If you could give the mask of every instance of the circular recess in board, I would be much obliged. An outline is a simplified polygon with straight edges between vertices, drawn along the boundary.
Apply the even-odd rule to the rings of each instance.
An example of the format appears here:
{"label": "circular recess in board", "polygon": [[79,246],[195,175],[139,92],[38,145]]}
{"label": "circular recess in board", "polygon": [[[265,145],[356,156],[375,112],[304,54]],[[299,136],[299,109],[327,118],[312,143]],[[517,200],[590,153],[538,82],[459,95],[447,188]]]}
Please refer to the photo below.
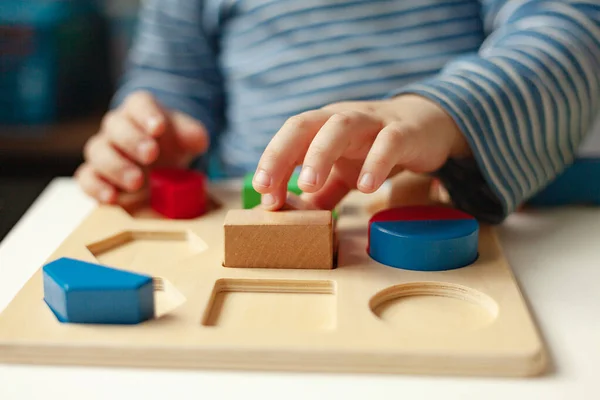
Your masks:
{"label": "circular recess in board", "polygon": [[373,215],[369,222],[368,235],[369,242],[367,252],[372,259],[387,266],[409,270],[432,271],[439,271],[455,269],[467,266],[475,262],[478,256],[479,224],[475,218],[468,214],[455,209],[439,206],[409,206],[384,210]]}

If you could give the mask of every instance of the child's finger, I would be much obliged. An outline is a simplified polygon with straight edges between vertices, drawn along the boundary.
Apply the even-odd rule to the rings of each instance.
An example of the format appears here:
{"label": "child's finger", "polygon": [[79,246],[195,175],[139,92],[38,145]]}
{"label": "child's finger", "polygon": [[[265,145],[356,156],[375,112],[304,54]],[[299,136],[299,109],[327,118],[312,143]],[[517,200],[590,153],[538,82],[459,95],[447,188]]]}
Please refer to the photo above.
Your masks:
{"label": "child's finger", "polygon": [[147,134],[154,137],[159,135],[163,132],[167,122],[167,117],[161,107],[150,93],[141,91],[132,94],[125,101],[124,107],[123,109],[126,115],[128,116]]}
{"label": "child's finger", "polygon": [[313,193],[304,193],[300,196],[305,200],[313,204],[320,209],[333,209],[354,187],[354,183],[360,169],[360,165],[347,160],[341,159],[338,163],[334,165],[331,172],[320,190]]}
{"label": "child's finger", "polygon": [[357,188],[364,193],[371,193],[377,190],[387,178],[394,167],[398,165],[405,166],[418,157],[423,150],[419,139],[420,135],[412,127],[407,124],[399,122],[395,122],[388,125],[378,134],[363,164],[363,167],[357,181]]}
{"label": "child's finger", "polygon": [[209,146],[209,137],[208,133],[203,125],[188,115],[178,112],[171,113],[170,122],[174,130],[178,142],[185,150],[187,152],[194,155],[205,152]]}
{"label": "child's finger", "polygon": [[[262,208],[269,210],[278,210],[284,205],[287,198],[287,185],[279,185],[276,189],[269,193],[263,194],[261,197],[261,204]],[[288,175],[284,177],[284,181],[288,182],[291,177],[293,170]]]}
{"label": "child's finger", "polygon": [[142,130],[127,117],[117,112],[111,112],[105,117],[103,131],[110,142],[126,155],[142,164],[151,164],[158,156],[159,150],[158,145],[154,139],[144,134]]}
{"label": "child's finger", "polygon": [[134,191],[139,189],[143,184],[143,174],[140,168],[127,159],[122,155],[113,147],[109,143],[103,136],[97,136],[89,140],[85,150],[86,159],[89,163],[100,176],[121,189],[127,191]]}
{"label": "child's finger", "polygon": [[74,175],[74,176],[85,193],[102,203],[113,203],[117,197],[117,192],[115,188],[97,176],[91,166],[87,164],[84,164],[78,168]]}
{"label": "child's finger", "polygon": [[359,148],[361,143],[371,140],[381,129],[381,122],[363,113],[350,111],[335,114],[327,121],[316,135],[309,147],[303,162],[303,166],[298,183],[301,189],[306,192],[313,192],[320,189],[327,179],[334,164],[346,151],[353,142]]}
{"label": "child's finger", "polygon": [[287,185],[286,177],[290,175],[298,163],[304,156],[312,139],[333,112],[322,110],[316,110],[303,113],[291,118],[286,122],[273,138],[265,150],[258,164],[253,181],[254,190],[262,194],[271,193]]}

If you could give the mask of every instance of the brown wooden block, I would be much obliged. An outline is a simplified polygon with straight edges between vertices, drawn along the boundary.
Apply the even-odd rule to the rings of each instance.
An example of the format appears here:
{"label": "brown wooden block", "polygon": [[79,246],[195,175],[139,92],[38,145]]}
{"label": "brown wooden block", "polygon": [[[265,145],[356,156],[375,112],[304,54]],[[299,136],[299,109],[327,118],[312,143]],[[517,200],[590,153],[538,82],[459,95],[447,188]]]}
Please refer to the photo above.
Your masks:
{"label": "brown wooden block", "polygon": [[224,266],[232,268],[269,268],[292,269],[332,269],[334,265],[334,241],[332,212],[325,210],[307,210],[269,211],[258,209],[232,210],[227,213],[224,224]]}

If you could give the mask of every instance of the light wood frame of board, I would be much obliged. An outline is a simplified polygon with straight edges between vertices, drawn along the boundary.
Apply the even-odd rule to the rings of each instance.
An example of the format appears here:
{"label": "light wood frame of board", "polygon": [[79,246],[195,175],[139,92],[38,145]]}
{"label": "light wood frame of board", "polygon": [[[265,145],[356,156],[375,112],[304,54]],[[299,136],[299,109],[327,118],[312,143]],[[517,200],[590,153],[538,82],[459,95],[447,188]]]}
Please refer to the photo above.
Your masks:
{"label": "light wood frame of board", "polygon": [[130,213],[116,206],[101,206],[94,210],[49,258],[70,257],[150,274],[156,277],[157,318],[137,326],[64,324],[57,321],[43,301],[42,271],[37,271],[0,316],[0,363],[64,365],[332,372],[346,372],[512,376],[517,377],[539,375],[545,370],[547,360],[544,345],[492,227],[482,225],[480,233],[479,258],[473,265],[456,270],[440,272],[423,272],[394,269],[375,262],[366,254],[370,197],[354,192],[342,203],[337,229],[338,245],[337,268],[330,270],[237,269],[223,267],[223,221],[228,210],[241,207],[239,187],[235,185],[214,185],[209,192],[220,206],[199,219],[186,221],[163,220],[144,207]]}

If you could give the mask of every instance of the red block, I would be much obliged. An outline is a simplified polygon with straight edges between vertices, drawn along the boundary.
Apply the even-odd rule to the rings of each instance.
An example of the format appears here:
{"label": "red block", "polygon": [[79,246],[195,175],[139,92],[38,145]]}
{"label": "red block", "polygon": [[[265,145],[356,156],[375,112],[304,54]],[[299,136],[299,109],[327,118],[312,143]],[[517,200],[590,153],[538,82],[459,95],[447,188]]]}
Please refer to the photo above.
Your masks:
{"label": "red block", "polygon": [[207,198],[205,188],[205,183],[206,179],[204,175],[196,171],[185,169],[162,168],[153,170],[150,175],[150,184],[151,206],[154,210],[168,218],[175,219],[189,219],[198,217],[206,212],[207,204]]}
{"label": "red block", "polygon": [[392,221],[396,220],[413,221],[438,220],[453,220],[474,219],[474,217],[457,209],[441,206],[407,206],[388,209],[377,213],[372,217],[370,222]]}

